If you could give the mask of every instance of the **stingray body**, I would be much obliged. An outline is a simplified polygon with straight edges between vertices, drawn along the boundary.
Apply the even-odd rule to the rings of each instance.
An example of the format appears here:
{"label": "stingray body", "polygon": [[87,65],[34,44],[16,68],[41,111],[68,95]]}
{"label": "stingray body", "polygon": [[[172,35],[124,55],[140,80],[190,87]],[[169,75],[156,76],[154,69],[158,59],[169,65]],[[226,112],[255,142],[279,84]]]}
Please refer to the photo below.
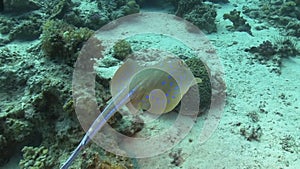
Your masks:
{"label": "stingray body", "polygon": [[111,117],[117,112],[119,108],[125,105],[128,107],[131,112],[136,112],[139,110],[146,110],[151,113],[159,114],[166,113],[174,109],[188,89],[196,82],[192,74],[183,62],[178,59],[169,59],[151,66],[140,66],[134,61],[129,59],[119,68],[112,79],[111,86],[112,99],[103,111],[93,123],[75,150],[61,168],[62,169],[67,169],[79,153],[103,126],[107,121]]}
{"label": "stingray body", "polygon": [[135,61],[129,59],[118,69],[114,76],[112,80],[111,87],[111,91],[112,95],[117,95],[124,87],[128,87],[127,92],[128,93],[134,89],[136,90],[130,98],[130,102],[128,102],[127,107],[129,107],[130,111],[134,112],[140,109],[147,110],[151,113],[158,114],[166,113],[174,109],[178,104],[183,96],[188,90],[191,86],[202,81],[199,79],[195,79],[192,73],[182,60],[173,58],[168,58],[156,64],[149,66],[141,66]]}

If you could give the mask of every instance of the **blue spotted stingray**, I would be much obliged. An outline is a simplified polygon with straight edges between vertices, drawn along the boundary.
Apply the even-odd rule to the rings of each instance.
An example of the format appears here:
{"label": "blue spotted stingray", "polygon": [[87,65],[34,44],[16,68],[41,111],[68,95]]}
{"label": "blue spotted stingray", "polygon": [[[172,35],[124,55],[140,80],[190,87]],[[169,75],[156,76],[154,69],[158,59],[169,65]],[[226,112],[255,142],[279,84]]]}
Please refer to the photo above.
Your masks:
{"label": "blue spotted stingray", "polygon": [[130,111],[146,110],[151,113],[160,114],[167,113],[174,109],[191,86],[201,81],[198,79],[194,79],[192,74],[183,62],[178,59],[168,59],[158,64],[147,67],[141,67],[135,61],[128,59],[117,71],[114,76],[111,83],[111,92],[113,97],[104,110],[103,110],[92,124],[79,144],[61,168],[62,169],[67,169],[71,164],[80,152],[100,130],[104,125],[122,106],[126,105]]}

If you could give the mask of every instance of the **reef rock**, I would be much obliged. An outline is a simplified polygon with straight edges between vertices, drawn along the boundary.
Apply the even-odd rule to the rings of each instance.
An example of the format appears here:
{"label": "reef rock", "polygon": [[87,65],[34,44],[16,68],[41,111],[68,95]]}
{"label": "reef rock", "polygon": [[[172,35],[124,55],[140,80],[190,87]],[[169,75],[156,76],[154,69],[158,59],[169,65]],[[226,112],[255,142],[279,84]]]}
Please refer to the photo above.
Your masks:
{"label": "reef rock", "polygon": [[7,12],[12,12],[17,13],[29,11],[39,9],[40,7],[39,3],[34,0],[0,0],[3,2],[0,2],[1,5],[0,12],[2,11]]}

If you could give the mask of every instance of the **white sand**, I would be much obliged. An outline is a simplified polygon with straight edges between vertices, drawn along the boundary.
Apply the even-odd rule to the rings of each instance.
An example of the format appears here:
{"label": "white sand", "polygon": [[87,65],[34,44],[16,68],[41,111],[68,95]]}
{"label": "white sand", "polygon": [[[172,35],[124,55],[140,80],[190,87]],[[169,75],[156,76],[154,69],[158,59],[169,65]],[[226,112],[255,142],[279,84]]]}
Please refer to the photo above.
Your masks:
{"label": "white sand", "polygon": [[[271,27],[267,30],[257,31],[253,29],[253,37],[243,32],[230,32],[226,30],[225,25],[231,25],[230,21],[224,21],[222,17],[224,13],[228,13],[235,8],[231,5],[222,5],[222,9],[218,9],[218,34],[206,35],[214,45],[225,69],[225,77],[227,88],[227,100],[224,112],[217,130],[209,140],[200,146],[197,141],[201,129],[196,125],[184,140],[172,150],[156,157],[138,160],[139,166],[143,169],[179,168],[188,169],[198,169],[207,168],[211,169],[228,168],[232,169],[283,168],[288,168],[295,169],[300,167],[300,114],[300,78],[300,57],[283,60],[282,74],[279,76],[270,72],[266,66],[257,63],[251,64],[247,56],[251,55],[243,50],[252,46],[256,46],[265,40],[269,40],[280,35],[278,30]],[[262,135],[259,141],[247,141],[245,137],[240,134],[241,125],[261,125]],[[289,135],[293,137],[298,147],[294,146],[295,152],[291,153],[283,150],[281,143],[283,138]],[[182,154],[183,162],[177,167],[171,163],[172,159],[169,155],[170,152],[175,152],[182,148]],[[259,116],[259,121],[254,124],[246,114],[250,112],[257,112]],[[256,21],[249,18],[245,17],[251,24],[252,28],[256,25]],[[260,113],[260,107],[262,105],[267,113]],[[280,94],[285,94],[286,99],[279,99]],[[234,41],[239,43],[236,45],[230,45]],[[189,138],[194,141],[189,143]]]}

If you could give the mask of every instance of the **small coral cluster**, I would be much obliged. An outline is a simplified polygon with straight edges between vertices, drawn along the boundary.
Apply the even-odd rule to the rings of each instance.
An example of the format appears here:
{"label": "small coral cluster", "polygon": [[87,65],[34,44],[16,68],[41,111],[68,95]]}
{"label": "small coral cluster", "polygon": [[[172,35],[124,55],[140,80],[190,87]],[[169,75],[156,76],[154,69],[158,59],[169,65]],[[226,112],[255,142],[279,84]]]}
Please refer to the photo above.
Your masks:
{"label": "small coral cluster", "polygon": [[172,158],[171,164],[176,166],[179,167],[184,161],[182,150],[183,149],[179,149],[179,150],[169,153],[169,157]]}
{"label": "small coral cluster", "polygon": [[16,151],[16,145],[20,144],[29,139],[30,135],[32,135],[33,127],[33,125],[28,121],[23,119],[0,117],[0,132],[1,130],[0,139],[0,165],[1,165],[9,160],[10,156],[12,156],[15,150]]}
{"label": "small coral cluster", "polygon": [[4,35],[8,38],[4,38],[0,39],[0,43],[6,44],[13,41],[14,40],[28,41],[37,39],[40,35],[42,33],[41,28],[42,23],[41,16],[37,14],[31,14],[23,16],[22,15],[22,19],[17,18],[15,19],[10,19],[9,16],[4,15],[0,15],[0,33]]}
{"label": "small coral cluster", "polygon": [[256,48],[255,46],[244,50],[247,52],[249,52],[254,54],[254,58],[252,59],[258,60],[260,63],[265,64],[269,67],[271,67],[271,71],[273,72],[273,71],[279,74],[281,73],[280,70],[281,63],[283,58],[294,57],[300,53],[300,52],[296,45],[292,40],[288,39],[281,39],[283,40],[278,40],[276,44],[273,44],[273,43],[269,41],[265,41],[258,46]]}
{"label": "small coral cluster", "polygon": [[281,140],[280,144],[282,147],[282,149],[288,152],[293,153],[299,153],[300,151],[300,147],[299,149],[300,144],[299,140],[295,139],[293,136],[289,135],[285,135]]}
{"label": "small coral cluster", "polygon": [[[93,34],[93,31],[87,28],[79,28],[79,29],[60,20],[48,20],[48,21],[44,23],[43,27],[42,44],[42,48],[46,55],[50,57],[54,57],[69,58],[73,56],[79,50],[83,43],[84,42]],[[73,63],[76,58],[72,59]]]}
{"label": "small coral cluster", "polygon": [[33,19],[31,20],[26,20],[22,22],[22,23],[18,25],[10,32],[9,37],[10,40],[33,40],[38,38],[42,32],[40,28],[42,24],[41,20],[37,19]]}
{"label": "small coral cluster", "polygon": [[248,121],[238,122],[235,124],[234,125],[236,129],[236,132],[240,134],[242,136],[248,141],[260,141],[262,136],[263,136],[263,129],[260,124],[260,120],[258,112],[254,111],[251,111],[246,114],[247,117],[248,115]]}
{"label": "small coral cluster", "polygon": [[231,10],[229,14],[225,14],[223,15],[223,19],[228,19],[233,23],[233,27],[228,27],[228,29],[232,29],[236,31],[245,32],[246,32],[251,35],[252,35],[251,28],[250,24],[248,23],[247,22],[241,15],[240,17],[241,12],[236,10],[235,8],[232,12]]}
{"label": "small coral cluster", "polygon": [[200,78],[202,81],[202,83],[199,83],[198,86],[199,94],[201,98],[201,102],[200,107],[202,109],[206,109],[210,107],[211,97],[211,86],[209,74],[204,64],[200,59],[195,57],[193,57],[186,59],[185,62],[190,69],[193,74],[196,78]]}
{"label": "small coral cluster", "polygon": [[123,60],[127,57],[128,57],[128,55],[132,53],[132,51],[130,43],[125,40],[121,40],[117,41],[113,47],[114,54],[113,55],[116,59]]}
{"label": "small coral cluster", "polygon": [[22,150],[23,154],[23,158],[20,162],[19,165],[21,169],[49,169],[53,168],[53,164],[52,163],[53,159],[49,156],[48,149],[42,146],[40,147],[31,147],[25,146]]}
{"label": "small coral cluster", "polygon": [[2,4],[3,11],[8,12],[15,12],[15,13],[27,11],[35,10],[40,8],[40,4],[39,4],[38,0],[1,0],[1,4]]}
{"label": "small coral cluster", "polygon": [[176,10],[175,14],[180,17],[182,17],[187,20],[189,21],[198,27],[202,30],[206,31],[208,33],[212,33],[217,31],[217,28],[215,23],[215,19],[217,15],[216,11],[213,5],[206,4],[202,2],[202,0],[177,0],[171,2],[175,5]]}
{"label": "small coral cluster", "polygon": [[262,129],[260,125],[258,124],[249,124],[247,125],[243,125],[240,129],[240,134],[245,137],[248,141],[260,141],[260,139],[263,133],[262,134]]}

